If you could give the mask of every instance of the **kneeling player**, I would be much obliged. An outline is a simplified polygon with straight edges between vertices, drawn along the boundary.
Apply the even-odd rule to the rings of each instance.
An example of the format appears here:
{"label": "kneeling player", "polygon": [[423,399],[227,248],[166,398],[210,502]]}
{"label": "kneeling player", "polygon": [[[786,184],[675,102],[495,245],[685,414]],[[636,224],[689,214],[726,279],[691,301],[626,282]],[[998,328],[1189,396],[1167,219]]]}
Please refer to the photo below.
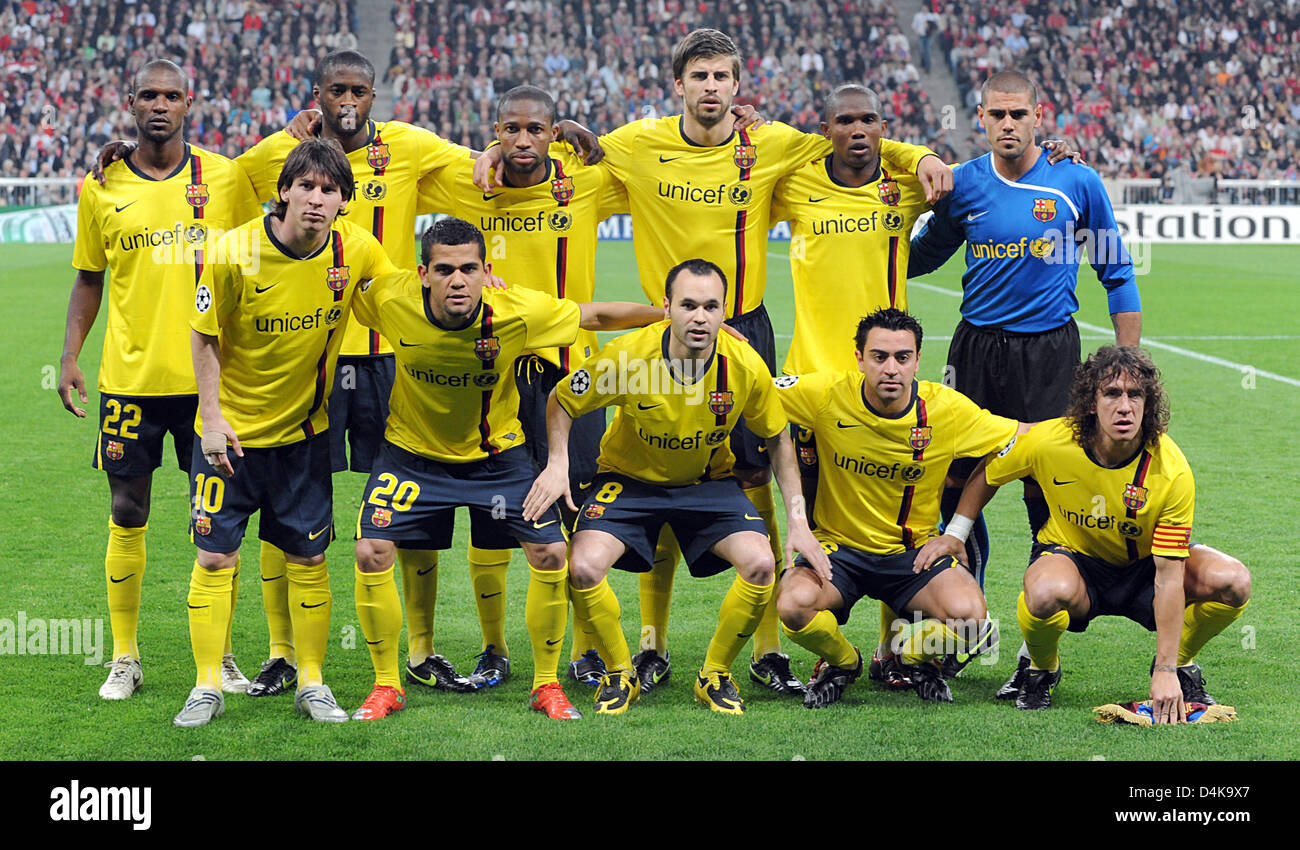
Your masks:
{"label": "kneeling player", "polygon": [[766,366],[753,348],[727,335],[719,337],[726,295],[726,276],[714,263],[696,259],[677,264],[667,275],[663,321],[613,341],[556,387],[548,401],[549,461],[525,502],[525,518],[541,517],[562,494],[575,511],[569,492],[568,436],[574,418],[613,404],[618,409],[601,448],[593,491],[579,515],[572,544],[570,579],[575,615],[590,624],[608,668],[595,697],[598,713],[622,714],[639,695],[640,683],[621,629],[619,604],[605,578],[612,566],[641,573],[650,570],[659,533],[665,524],[671,526],[694,576],[712,576],[734,565],[738,574],[722,604],[718,626],[694,685],[695,697],[720,713],[741,714],[745,707],[730,674],[731,663],[753,633],[771,596],[775,564],[763,521],[732,474],[735,459],[727,440],[743,415],[754,433],[765,435],[788,510],[787,556],[793,548],[830,568],[807,525],[787,422],[775,400]]}
{"label": "kneeling player", "polygon": [[[1147,354],[1135,347],[1105,346],[1089,357],[1073,379],[1067,416],[1039,424],[991,462],[963,493],[958,517],[974,517],[1001,484],[1030,475],[1042,485],[1051,515],[1036,537],[1034,552],[1017,605],[1017,616],[1029,652],[997,697],[1015,700],[1019,709],[1046,709],[1061,675],[1057,646],[1065,630],[1082,632],[1097,615],[1122,615],[1158,633],[1150,684],[1155,723],[1183,722],[1183,702],[1213,703],[1194,658],[1206,642],[1240,616],[1250,597],[1251,575],[1241,563],[1211,548],[1190,543],[1194,506],[1194,477],[1182,452],[1166,432],[1169,410],[1159,373]],[[942,539],[935,547],[951,550],[953,541]]]}
{"label": "kneeling player", "polygon": [[565,538],[557,509],[524,518],[519,514],[537,470],[526,450],[513,371],[515,360],[526,350],[573,345],[580,330],[614,330],[645,325],[659,317],[654,307],[626,302],[577,304],[529,288],[483,289],[489,271],[483,234],[467,221],[447,217],[424,233],[418,276],[404,271],[373,282],[357,297],[356,318],[397,342],[397,371],[385,439],[368,482],[358,522],[356,605],[377,675],[374,690],[352,717],[359,720],[379,719],[405,706],[398,668],[398,639],[403,619],[393,574],[395,549],[441,550],[451,546],[454,508],[469,506],[477,540],[493,549],[520,543],[532,569],[525,610],[535,660],[531,707],[559,720],[580,718],[558,684],[556,671],[568,615]]}
{"label": "kneeling player", "polygon": [[[918,565],[918,546],[936,535],[942,486],[947,468],[955,458],[984,456],[1009,443],[1020,427],[1016,421],[992,415],[949,387],[916,379],[923,330],[913,317],[895,308],[884,308],[860,320],[856,338],[857,372],[825,372],[777,378],[778,396],[791,420],[813,431],[822,460],[815,506],[816,535],[830,556],[831,572],[825,576],[801,559],[782,579],[777,608],[787,636],[824,659],[805,693],[804,706],[818,709],[836,702],[863,670],[861,654],[840,631],[857,599],[867,595],[920,620],[909,635],[894,638],[921,700],[948,702],[953,700],[937,659],[952,651],[975,653],[989,634],[985,599],[974,577],[951,556]],[[880,646],[876,652],[892,664],[889,647]]]}

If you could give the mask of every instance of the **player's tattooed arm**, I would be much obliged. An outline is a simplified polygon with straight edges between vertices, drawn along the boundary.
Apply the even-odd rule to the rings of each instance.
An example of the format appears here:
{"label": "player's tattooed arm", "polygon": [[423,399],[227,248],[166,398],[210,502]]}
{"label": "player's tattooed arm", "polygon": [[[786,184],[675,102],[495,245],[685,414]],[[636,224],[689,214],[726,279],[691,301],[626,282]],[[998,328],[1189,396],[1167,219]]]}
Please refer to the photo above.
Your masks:
{"label": "player's tattooed arm", "polygon": [[1110,314],[1116,337],[1116,345],[1121,346],[1135,346],[1140,344],[1141,336],[1141,311],[1126,311]]}
{"label": "player's tattooed arm", "polygon": [[205,459],[216,471],[225,477],[231,477],[234,472],[227,451],[227,443],[231,446],[237,456],[243,457],[243,452],[237,436],[225,417],[220,407],[219,390],[221,365],[217,338],[191,329],[191,351],[198,392],[201,427],[201,445]]}
{"label": "player's tattooed arm", "polygon": [[579,509],[573,502],[569,484],[569,470],[568,441],[573,419],[558,401],[556,392],[553,388],[547,400],[547,427],[549,447],[547,464],[534,482],[523,503],[522,518],[526,521],[533,521],[540,517],[562,494],[569,508],[575,512]]}
{"label": "player's tattooed arm", "polygon": [[88,404],[84,375],[77,361],[86,337],[96,318],[102,299],[104,280],[104,271],[78,270],[69,301],[63,350],[60,359],[60,371],[57,391],[65,409],[80,418],[85,418],[87,411],[77,406],[72,396],[75,390],[82,404]]}
{"label": "player's tattooed arm", "polygon": [[1157,556],[1153,556],[1156,569],[1153,605],[1156,623],[1157,639],[1155,665],[1151,678],[1150,691],[1153,717],[1156,724],[1181,723],[1185,718],[1181,689],[1176,672],[1177,654],[1186,602],[1184,588],[1184,559]]}
{"label": "player's tattooed arm", "polygon": [[831,565],[827,554],[810,529],[795,452],[788,430],[783,430],[779,436],[766,439],[766,447],[772,462],[773,471],[785,505],[787,514],[787,533],[785,543],[785,564],[792,564],[796,552],[804,557],[822,582],[829,583],[832,577]]}

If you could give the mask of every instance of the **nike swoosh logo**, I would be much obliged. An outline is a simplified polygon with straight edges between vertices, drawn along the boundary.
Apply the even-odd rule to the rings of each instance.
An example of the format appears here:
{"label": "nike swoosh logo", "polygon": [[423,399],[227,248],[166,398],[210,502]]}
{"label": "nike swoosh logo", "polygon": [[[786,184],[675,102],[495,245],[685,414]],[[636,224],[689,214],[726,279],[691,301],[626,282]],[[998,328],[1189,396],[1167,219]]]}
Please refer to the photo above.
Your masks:
{"label": "nike swoosh logo", "polygon": [[650,405],[646,405],[638,402],[637,408],[641,410],[647,410],[655,408],[661,405],[663,403],[658,403]]}
{"label": "nike swoosh logo", "polygon": [[302,608],[307,609],[311,609],[320,607],[328,603],[327,602],[323,602],[312,605],[302,602],[300,604]]}
{"label": "nike swoosh logo", "polygon": [[966,222],[970,222],[975,220],[987,214],[988,211],[982,211],[977,214],[973,213],[968,215],[965,219]]}
{"label": "nike swoosh logo", "polygon": [[489,201],[504,194],[503,192],[499,192],[494,194],[489,195],[485,193],[481,196],[484,201]]}
{"label": "nike swoosh logo", "polygon": [[666,163],[674,161],[681,158],[680,156],[670,158],[666,158],[661,155],[660,154],[659,159],[659,163]]}
{"label": "nike swoosh logo", "polygon": [[110,577],[110,581],[114,583],[119,583],[126,580],[137,574],[135,574],[134,572],[122,578]]}
{"label": "nike swoosh logo", "polygon": [[762,520],[761,516],[753,516],[746,513],[743,517],[748,520]]}
{"label": "nike swoosh logo", "polygon": [[534,529],[541,529],[546,527],[556,522],[556,520],[552,520],[544,523],[538,523],[534,521],[533,524]]}
{"label": "nike swoosh logo", "polygon": [[752,633],[749,634],[737,633],[737,637],[743,639],[747,639],[751,637]]}
{"label": "nike swoosh logo", "polygon": [[423,570],[417,569],[417,576],[422,576],[426,575],[436,569],[436,565]]}
{"label": "nike swoosh logo", "polygon": [[125,205],[121,206],[115,206],[115,212],[119,213],[135,203],[137,201],[132,201]]}
{"label": "nike swoosh logo", "polygon": [[841,421],[837,419],[836,426],[842,429],[846,429],[856,427],[862,427],[862,423],[845,424]]}
{"label": "nike swoosh logo", "polygon": [[829,196],[824,197],[820,198],[814,198],[809,195],[808,201],[812,203],[817,203],[829,199]]}
{"label": "nike swoosh logo", "polygon": [[583,482],[579,484],[579,489],[585,489],[591,486],[592,482]]}
{"label": "nike swoosh logo", "polygon": [[480,594],[480,598],[486,599],[501,595],[501,591],[489,594]]}
{"label": "nike swoosh logo", "polygon": [[1060,486],[1076,483],[1077,480],[1061,481],[1053,477],[1053,484]]}
{"label": "nike swoosh logo", "polygon": [[382,638],[381,640],[374,641],[366,640],[367,645],[377,645],[383,642]]}
{"label": "nike swoosh logo", "polygon": [[308,534],[309,540],[315,540],[328,530],[331,526],[327,525],[327,526],[314,533]]}
{"label": "nike swoosh logo", "polygon": [[262,582],[267,582],[277,580],[285,577],[285,574],[278,576],[274,576],[269,578],[264,576],[262,578]]}
{"label": "nike swoosh logo", "polygon": [[563,640],[561,639],[557,640],[546,640],[546,645],[553,646],[560,643]]}
{"label": "nike swoosh logo", "polygon": [[197,606],[187,603],[188,609],[198,609],[207,608],[211,606],[209,605]]}
{"label": "nike swoosh logo", "polygon": [[399,338],[399,344],[403,347],[416,347],[420,345],[420,343],[407,343],[403,340]]}
{"label": "nike swoosh logo", "polygon": [[257,294],[261,294],[278,285],[278,281],[265,287],[255,286],[255,291]]}

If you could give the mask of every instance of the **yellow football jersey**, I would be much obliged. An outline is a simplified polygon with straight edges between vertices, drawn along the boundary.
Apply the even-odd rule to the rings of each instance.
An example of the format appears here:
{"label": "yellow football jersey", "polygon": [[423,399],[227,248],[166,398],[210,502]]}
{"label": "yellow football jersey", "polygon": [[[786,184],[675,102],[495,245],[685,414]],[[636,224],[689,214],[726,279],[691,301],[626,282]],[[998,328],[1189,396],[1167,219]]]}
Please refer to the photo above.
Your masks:
{"label": "yellow football jersey", "polygon": [[[832,144],[822,136],[803,133],[778,121],[735,133],[718,146],[700,146],[684,137],[681,115],[632,122],[602,137],[606,163],[626,188],[634,223],[633,240],[643,290],[652,304],[662,304],[667,272],[680,261],[697,257],[716,263],[728,275],[727,316],[731,318],[755,309],[762,303],[766,284],[767,241],[773,189],[779,179],[809,162],[830,154]],[[913,172],[922,157],[933,152],[925,148],[882,139],[881,155],[894,170]]]}
{"label": "yellow football jersey", "polygon": [[107,271],[108,312],[98,382],[100,392],[125,395],[156,396],[195,394],[196,386],[191,362],[188,318],[198,280],[211,252],[211,243],[225,232],[261,214],[247,177],[230,159],[188,144],[178,170],[164,179],[154,179],[135,168],[128,158],[107,166],[104,187],[89,176],[84,180],[78,206],[77,233],[72,265],[82,271]]}
{"label": "yellow football jersey", "polygon": [[[323,431],[328,427],[327,406],[344,327],[357,286],[364,280],[397,271],[379,242],[362,228],[337,219],[323,247],[307,258],[296,257],[274,237],[268,216],[254,220],[227,234],[215,245],[214,253],[228,258],[207,266],[193,298],[190,326],[208,336],[218,336],[221,361],[220,400],[223,413],[244,446],[265,447],[288,445]],[[252,263],[241,262],[242,246],[251,246]],[[196,415],[196,432],[201,432],[202,420]]]}
{"label": "yellow football jersey", "polygon": [[[398,268],[413,269],[418,260],[415,239],[415,221],[419,179],[446,166],[471,159],[469,149],[446,140],[428,130],[398,121],[382,122],[368,121],[369,137],[366,145],[346,154],[355,176],[354,195],[348,205],[345,220],[366,229],[380,241],[391,260]],[[274,199],[281,167],[299,141],[280,130],[235,159],[248,173],[260,200]],[[344,332],[342,355],[354,356],[392,353],[392,347],[379,334],[351,322]]]}
{"label": "yellow football jersey", "polygon": [[[473,160],[467,159],[463,165],[443,169],[421,180],[418,212],[441,212],[465,219],[483,231],[491,271],[512,286],[526,287],[580,303],[594,301],[597,226],[608,215],[627,211],[626,195],[605,166],[587,167],[564,146],[552,145],[545,180],[531,187],[495,187],[485,194],[472,183]],[[594,354],[598,346],[594,332],[581,330],[575,346],[545,349],[535,352],[567,372],[571,366]]]}
{"label": "yellow football jersey", "polygon": [[863,391],[864,376],[859,372],[820,372],[772,379],[790,420],[814,431],[819,463],[819,478],[814,513],[819,539],[881,555],[894,554],[920,546],[938,534],[941,490],[950,463],[958,457],[982,457],[1006,445],[1017,434],[1018,422],[989,413],[955,390],[926,380],[912,383],[913,403],[899,415],[884,416],[869,406]]}
{"label": "yellow football jersey", "polygon": [[557,400],[573,418],[609,406],[616,406],[616,414],[601,443],[598,467],[600,472],[612,471],[646,482],[676,486],[730,476],[735,459],[727,439],[743,414],[750,430],[762,437],[777,437],[789,424],[775,397],[767,368],[752,346],[721,332],[713,355],[692,382],[685,384],[668,362],[669,321],[665,320],[613,339],[557,386]]}
{"label": "yellow football jersey", "polygon": [[1075,440],[1068,418],[1060,418],[1037,424],[989,463],[985,472],[988,482],[996,486],[1030,475],[1040,484],[1051,510],[1050,518],[1037,534],[1040,542],[1060,545],[1117,566],[1128,565],[1151,554],[1171,558],[1187,558],[1193,522],[1195,494],[1193,474],[1183,453],[1167,434],[1160,437],[1157,448],[1145,447],[1117,469],[1100,466]]}
{"label": "yellow football jersey", "polygon": [[514,361],[523,351],[573,344],[580,326],[579,304],[525,288],[483,289],[482,302],[470,324],[461,330],[447,330],[438,325],[427,305],[423,285],[415,272],[404,271],[364,284],[354,303],[355,318],[397,342],[397,367],[385,439],[409,452],[445,462],[457,463],[481,460],[526,442],[518,416],[519,398],[514,376]]}
{"label": "yellow football jersey", "polygon": [[782,371],[788,374],[857,369],[852,344],[860,318],[882,307],[908,308],[905,289],[911,230],[917,218],[930,208],[919,180],[913,174],[896,172],[883,163],[874,181],[858,188],[842,185],[831,175],[831,156],[805,165],[776,184],[771,221],[791,220],[790,262],[795,302],[794,336]]}

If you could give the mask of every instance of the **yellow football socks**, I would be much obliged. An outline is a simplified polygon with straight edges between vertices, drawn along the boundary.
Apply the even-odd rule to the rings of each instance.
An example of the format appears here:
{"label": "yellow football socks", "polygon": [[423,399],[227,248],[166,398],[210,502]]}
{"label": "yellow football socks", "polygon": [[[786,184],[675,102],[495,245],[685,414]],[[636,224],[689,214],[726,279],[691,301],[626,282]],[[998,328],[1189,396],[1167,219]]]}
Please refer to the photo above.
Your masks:
{"label": "yellow football socks", "polygon": [[558,570],[543,571],[530,567],[530,581],[526,597],[525,618],[531,642],[534,664],[533,689],[558,680],[556,674],[568,618],[569,597],[568,588],[568,570],[567,563]]}
{"label": "yellow football socks", "polygon": [[126,655],[139,659],[137,638],[142,580],[146,564],[146,550],[145,535],[148,525],[135,528],[120,527],[109,518],[109,534],[105,565],[109,618],[113,641],[113,659]]}
{"label": "yellow football socks", "polygon": [[639,594],[642,629],[639,648],[643,650],[652,649],[662,656],[667,654],[668,622],[675,571],[681,555],[680,547],[669,526],[664,525],[657,544],[651,571],[639,575]]}
{"label": "yellow football socks", "polygon": [[880,656],[884,657],[895,653],[895,640],[901,631],[904,625],[895,611],[884,602],[880,602],[880,636],[878,646]]}
{"label": "yellow football socks", "polygon": [[438,552],[434,550],[418,550],[398,549],[397,556],[402,575],[407,632],[408,656],[412,664],[417,666],[434,653],[434,623],[438,584]]}
{"label": "yellow football socks", "polygon": [[233,654],[232,640],[233,622],[235,614],[239,589],[240,560],[237,556],[231,580],[229,608],[229,615],[227,620],[223,654]]}
{"label": "yellow football socks", "polygon": [[328,642],[332,602],[327,566],[324,562],[313,566],[287,562],[289,612],[296,641],[299,690],[307,686],[323,684],[322,666]]}
{"label": "yellow football socks", "polygon": [[[779,530],[776,521],[771,482],[743,491],[757,509],[767,529],[769,542],[776,566],[774,574],[777,578],[781,575],[784,552]],[[777,594],[772,593],[753,635],[753,658],[757,659],[767,654],[780,652],[780,626],[776,601]]]}
{"label": "yellow football socks", "polygon": [[399,673],[399,644],[402,621],[402,610],[395,581],[393,567],[378,573],[364,573],[358,566],[355,570],[355,599],[356,609],[375,672],[375,685],[402,689]]}
{"label": "yellow football socks", "polygon": [[285,555],[279,548],[265,541],[261,541],[260,554],[261,589],[269,636],[269,658],[283,658],[291,665],[296,665],[293,630],[288,605],[288,581]]}
{"label": "yellow football socks", "polygon": [[196,560],[192,571],[187,601],[190,637],[196,668],[196,687],[220,690],[222,655],[225,634],[230,615],[229,607],[233,569],[210,570],[202,568]]}
{"label": "yellow football socks", "polygon": [[575,613],[575,617],[590,624],[597,643],[597,648],[609,672],[622,671],[629,674],[633,673],[630,655],[620,622],[621,610],[618,601],[605,578],[597,586],[586,589],[580,589],[571,585],[571,598]]}
{"label": "yellow football socks", "polygon": [[1193,662],[1196,656],[1208,641],[1223,630],[1243,613],[1248,602],[1238,608],[1214,601],[1192,603],[1185,608],[1184,623],[1180,638],[1177,666],[1184,666]]}
{"label": "yellow football socks", "polygon": [[901,642],[900,658],[904,664],[913,665],[935,660],[950,652],[964,652],[966,643],[943,621],[933,618],[926,618],[910,629],[908,634]]}
{"label": "yellow football socks", "polygon": [[498,550],[480,549],[471,544],[468,551],[469,570],[479,617],[483,640],[483,648],[492,645],[496,654],[508,657],[509,653],[505,637],[506,585],[507,572],[511,557],[511,549]]}
{"label": "yellow football socks", "polygon": [[773,594],[774,584],[754,585],[737,575],[722,602],[716,631],[707,648],[702,672],[729,672],[733,661],[755,630]]}
{"label": "yellow football socks", "polygon": [[1017,599],[1017,619],[1030,656],[1031,666],[1037,669],[1053,671],[1059,667],[1058,645],[1060,638],[1069,626],[1070,618],[1067,610],[1061,610],[1047,618],[1041,619],[1031,614],[1026,603],[1023,590]]}
{"label": "yellow football socks", "polygon": [[[599,654],[598,643],[593,629],[589,623],[583,620],[576,606],[572,608],[573,636],[571,650],[571,661],[579,661],[588,650],[594,650]],[[569,590],[570,600],[574,591],[570,584]]]}
{"label": "yellow football socks", "polygon": [[852,669],[856,667],[858,662],[858,653],[841,631],[833,613],[829,611],[820,611],[801,629],[793,630],[783,625],[784,633],[798,644],[832,665],[841,668]]}

